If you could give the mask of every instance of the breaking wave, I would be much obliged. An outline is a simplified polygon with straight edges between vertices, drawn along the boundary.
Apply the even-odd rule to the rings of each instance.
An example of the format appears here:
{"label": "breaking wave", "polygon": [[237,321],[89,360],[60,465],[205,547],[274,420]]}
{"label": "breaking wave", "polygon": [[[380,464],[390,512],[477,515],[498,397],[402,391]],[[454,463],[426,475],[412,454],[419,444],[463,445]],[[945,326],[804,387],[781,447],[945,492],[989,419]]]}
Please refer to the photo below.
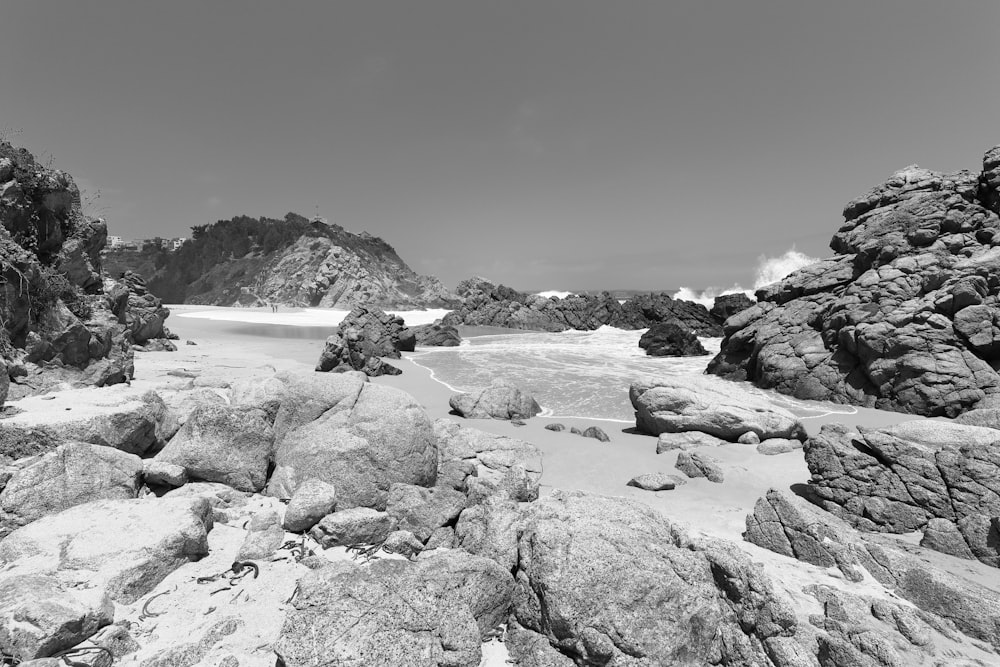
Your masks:
{"label": "breaking wave", "polygon": [[742,292],[752,299],[755,299],[755,291],[781,280],[796,271],[820,260],[798,251],[794,246],[781,255],[776,257],[759,256],[755,272],[753,289],[746,289],[737,283],[728,288],[710,287],[701,291],[686,287],[682,287],[673,294],[673,298],[696,302],[710,308],[714,303],[715,298],[722,295]]}

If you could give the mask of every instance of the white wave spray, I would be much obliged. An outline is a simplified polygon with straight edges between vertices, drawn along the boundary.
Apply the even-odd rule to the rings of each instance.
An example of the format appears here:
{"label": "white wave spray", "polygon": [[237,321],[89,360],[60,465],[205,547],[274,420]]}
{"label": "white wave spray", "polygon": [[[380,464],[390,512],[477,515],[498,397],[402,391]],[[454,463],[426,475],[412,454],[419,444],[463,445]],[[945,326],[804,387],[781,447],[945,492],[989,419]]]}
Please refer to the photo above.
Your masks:
{"label": "white wave spray", "polygon": [[673,298],[696,302],[710,308],[714,303],[715,298],[722,295],[742,292],[752,299],[756,290],[779,281],[793,272],[820,260],[798,251],[794,246],[781,255],[776,257],[759,256],[755,273],[753,289],[746,289],[737,283],[729,288],[710,287],[700,291],[686,287],[682,287],[673,294]]}

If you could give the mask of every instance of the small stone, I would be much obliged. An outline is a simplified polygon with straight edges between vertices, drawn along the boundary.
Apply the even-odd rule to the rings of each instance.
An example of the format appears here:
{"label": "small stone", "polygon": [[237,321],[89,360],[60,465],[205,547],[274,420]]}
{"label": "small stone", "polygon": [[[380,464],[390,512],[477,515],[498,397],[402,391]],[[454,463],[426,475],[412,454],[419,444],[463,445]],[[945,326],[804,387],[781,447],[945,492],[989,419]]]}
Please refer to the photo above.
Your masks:
{"label": "small stone", "polygon": [[323,518],[334,511],[337,499],[336,490],[332,484],[315,478],[311,478],[302,483],[293,493],[286,510],[283,524],[286,531],[293,532],[302,532],[310,529]]}
{"label": "small stone", "polygon": [[272,510],[267,510],[254,516],[251,520],[248,528],[248,532],[239,550],[236,560],[241,561],[262,559],[273,555],[284,542],[284,533],[278,513]]}
{"label": "small stone", "polygon": [[329,514],[312,528],[309,535],[325,548],[364,543],[369,544],[383,542],[392,531],[394,522],[387,513],[368,508],[357,507]]}
{"label": "small stone", "polygon": [[753,431],[747,431],[740,436],[736,441],[740,444],[755,445],[761,442],[759,435]]}
{"label": "small stone", "polygon": [[192,346],[196,346],[197,344],[197,343],[191,340],[187,340],[186,343],[186,345]]}
{"label": "small stone", "polygon": [[690,431],[678,433],[663,433],[658,436],[657,445],[657,454],[675,450],[687,450],[699,447],[712,446],[719,446],[728,444],[726,441],[706,433],[698,431]]}
{"label": "small stone", "polygon": [[146,459],[142,461],[143,469],[143,474],[146,484],[153,486],[159,486],[180,487],[187,483],[188,479],[185,469],[181,466],[156,459]]}
{"label": "small stone", "polygon": [[524,421],[519,419],[514,419],[516,420],[511,420],[512,425],[520,427],[521,426],[525,426],[528,424]]}
{"label": "small stone", "polygon": [[721,469],[715,461],[698,453],[680,452],[675,465],[677,469],[684,473],[690,478],[705,477],[710,481],[716,483],[721,483],[724,479],[724,475]]}
{"label": "small stone", "polygon": [[762,441],[756,448],[759,453],[765,455],[774,455],[786,453],[793,451],[797,449],[802,449],[802,443],[796,440],[791,440],[779,438],[772,438]]}
{"label": "small stone", "polygon": [[552,424],[547,424],[544,428],[551,431],[560,432],[565,430],[565,426],[560,423],[550,423]]}
{"label": "small stone", "polygon": [[570,432],[572,434],[579,435],[583,436],[583,431],[576,427],[571,427]]}
{"label": "small stone", "polygon": [[424,546],[417,537],[410,532],[405,530],[398,530],[389,534],[385,540],[382,548],[387,552],[401,555],[407,558],[411,558],[423,551]]}
{"label": "small stone", "polygon": [[672,476],[658,472],[656,473],[648,473],[635,477],[627,483],[627,485],[650,491],[674,490],[676,484]]}
{"label": "small stone", "polygon": [[609,437],[600,427],[591,426],[582,432],[583,437],[587,437],[596,439],[601,442],[611,442]]}

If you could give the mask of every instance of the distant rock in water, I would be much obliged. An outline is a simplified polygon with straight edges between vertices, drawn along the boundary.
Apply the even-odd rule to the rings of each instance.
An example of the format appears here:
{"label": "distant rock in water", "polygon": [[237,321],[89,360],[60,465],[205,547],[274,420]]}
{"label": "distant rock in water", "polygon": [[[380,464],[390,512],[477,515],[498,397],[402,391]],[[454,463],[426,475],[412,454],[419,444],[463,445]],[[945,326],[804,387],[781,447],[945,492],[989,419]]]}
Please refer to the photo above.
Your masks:
{"label": "distant rock in water", "polygon": [[728,319],[720,353],[709,365],[709,371],[730,379],[744,380],[804,399],[826,400],[931,416],[954,416],[971,409],[1000,406],[1000,377],[994,369],[1000,362],[1000,219],[1000,150],[998,146],[985,155],[982,172],[940,173],[912,166],[896,172],[890,179],[844,207],[844,222],[830,243],[837,255],[802,269],[757,292],[758,304]]}
{"label": "distant rock in water", "polygon": [[439,321],[434,323],[415,326],[407,329],[409,335],[413,336],[418,346],[427,346],[448,347],[460,345],[462,339],[458,331],[454,326],[442,324]]}
{"label": "distant rock in water", "polygon": [[361,305],[400,309],[450,307],[456,303],[455,297],[435,278],[416,274],[386,241],[365,232],[356,235],[340,226],[288,213],[283,220],[242,216],[192,228],[192,237],[175,251],[168,251],[153,244],[140,251],[120,250],[109,251],[104,255],[108,266],[120,270],[154,266],[155,272],[147,276],[152,293],[172,303],[191,303],[228,306],[277,304],[346,309]]}
{"label": "distant rock in water", "polygon": [[702,336],[722,336],[721,321],[713,317],[702,304],[674,299],[666,294],[645,294],[634,297],[622,304],[608,292],[597,295],[571,295],[563,299],[527,294],[482,278],[478,277],[462,281],[456,291],[462,304],[443,318],[443,323],[453,325],[490,326],[518,329],[558,332],[569,330],[594,330],[606,325],[624,329],[639,329],[667,319],[675,319]]}
{"label": "distant rock in water", "polygon": [[413,351],[416,342],[412,331],[404,327],[403,319],[386,313],[376,308],[359,307],[352,310],[339,325],[337,332],[328,338],[315,370],[323,372],[333,371],[338,372],[357,370],[371,376],[401,374],[401,370],[382,361],[381,357],[400,358],[400,351]]}
{"label": "distant rock in water", "polygon": [[723,322],[730,317],[753,306],[756,302],[741,292],[721,295],[715,298],[713,305],[709,312],[715,318]]}
{"label": "distant rock in water", "polygon": [[698,356],[708,354],[707,350],[703,347],[694,332],[674,320],[669,320],[652,325],[647,332],[643,334],[638,343],[639,347],[645,350],[647,355],[660,357],[667,356]]}

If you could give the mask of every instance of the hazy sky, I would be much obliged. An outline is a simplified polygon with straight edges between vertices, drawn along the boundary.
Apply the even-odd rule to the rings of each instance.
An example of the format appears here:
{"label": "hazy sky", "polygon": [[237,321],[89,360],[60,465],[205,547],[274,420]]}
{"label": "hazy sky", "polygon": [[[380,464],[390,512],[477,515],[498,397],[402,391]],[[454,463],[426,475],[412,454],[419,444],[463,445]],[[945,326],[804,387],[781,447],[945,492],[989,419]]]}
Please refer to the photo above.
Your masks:
{"label": "hazy sky", "polygon": [[181,2],[0,0],[0,126],[22,130],[12,140],[48,157],[97,199],[90,210],[107,218],[112,233],[131,238],[186,235],[190,226],[240,215],[320,214],[352,231],[382,235],[417,272],[435,274],[449,285],[477,273],[522,289],[665,288],[752,283],[759,255],[779,255],[793,245],[809,255],[826,256],[844,204],[908,163],[943,170],[980,167],[983,151],[1000,141],[999,2],[900,0],[688,0],[417,0],[333,2]]}

